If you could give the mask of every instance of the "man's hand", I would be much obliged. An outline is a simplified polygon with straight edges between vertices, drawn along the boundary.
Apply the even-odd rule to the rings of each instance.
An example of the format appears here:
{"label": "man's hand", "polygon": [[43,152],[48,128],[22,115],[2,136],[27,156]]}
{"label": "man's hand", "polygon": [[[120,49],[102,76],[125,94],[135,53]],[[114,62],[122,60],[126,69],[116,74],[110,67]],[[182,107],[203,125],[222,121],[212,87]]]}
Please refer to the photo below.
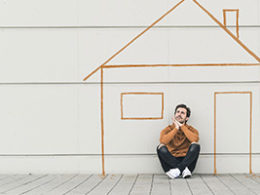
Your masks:
{"label": "man's hand", "polygon": [[175,118],[173,115],[173,119],[172,117],[173,121],[173,123],[174,123],[176,128],[179,129],[180,129],[180,127],[184,124],[179,123]]}

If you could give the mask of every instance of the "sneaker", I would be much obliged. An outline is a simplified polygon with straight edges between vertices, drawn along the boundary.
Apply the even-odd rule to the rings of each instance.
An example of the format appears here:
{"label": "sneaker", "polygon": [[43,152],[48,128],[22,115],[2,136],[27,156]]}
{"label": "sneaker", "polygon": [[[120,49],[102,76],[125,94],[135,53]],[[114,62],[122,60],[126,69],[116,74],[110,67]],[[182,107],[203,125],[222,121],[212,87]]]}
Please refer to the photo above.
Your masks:
{"label": "sneaker", "polygon": [[191,173],[189,169],[188,168],[187,166],[182,173],[182,177],[186,179],[187,178],[191,177],[192,174]]}
{"label": "sneaker", "polygon": [[167,174],[169,178],[173,179],[179,177],[181,172],[180,171],[178,168],[173,168],[175,169],[170,169],[167,173],[166,171],[166,176]]}

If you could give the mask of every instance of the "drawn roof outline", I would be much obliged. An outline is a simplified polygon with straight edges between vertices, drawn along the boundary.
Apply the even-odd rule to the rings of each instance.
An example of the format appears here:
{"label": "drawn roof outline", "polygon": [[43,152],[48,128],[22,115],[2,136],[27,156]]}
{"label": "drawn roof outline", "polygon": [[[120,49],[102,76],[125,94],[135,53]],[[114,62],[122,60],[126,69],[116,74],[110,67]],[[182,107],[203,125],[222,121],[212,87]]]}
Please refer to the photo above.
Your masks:
{"label": "drawn roof outline", "polygon": [[[99,66],[84,78],[83,81],[85,81],[100,69],[100,68],[105,67],[107,64],[124,50],[136,40],[142,36],[143,34],[149,30],[164,18],[176,8],[184,2],[186,0],[182,0],[175,5],[169,10],[160,17],[144,30],[136,36],[131,40],[124,46],[109,58],[102,64]],[[259,63],[253,64],[254,65],[260,65],[260,59],[258,56],[242,43],[238,38],[215,17],[207,10],[196,0],[191,0],[201,9],[216,23],[239,45],[250,55],[258,61]],[[237,64],[219,64],[223,66],[228,65],[240,65],[236,63]],[[152,67],[153,65],[140,65],[140,66],[147,67]],[[205,64],[206,67],[214,64]],[[183,66],[190,66],[187,64],[183,64]],[[162,64],[160,65],[155,65],[153,66],[163,66]],[[200,66],[203,66],[204,64],[200,64]],[[165,66],[167,66],[166,63]],[[109,66],[109,65],[107,66],[108,68]],[[178,66],[180,65],[175,65]]]}

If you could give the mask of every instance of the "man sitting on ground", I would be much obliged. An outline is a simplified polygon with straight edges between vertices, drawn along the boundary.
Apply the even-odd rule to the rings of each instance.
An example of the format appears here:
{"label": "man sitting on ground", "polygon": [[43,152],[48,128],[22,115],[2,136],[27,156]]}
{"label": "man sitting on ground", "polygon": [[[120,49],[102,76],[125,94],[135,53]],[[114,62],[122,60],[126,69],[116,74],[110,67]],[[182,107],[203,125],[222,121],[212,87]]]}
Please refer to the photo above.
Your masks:
{"label": "man sitting on ground", "polygon": [[190,108],[183,104],[181,104],[176,106],[173,118],[173,123],[161,131],[160,138],[160,144],[157,148],[157,153],[163,169],[168,177],[173,178],[178,178],[181,174],[183,178],[191,177],[193,171],[194,171],[199,155],[200,149],[200,145],[197,143],[199,139],[199,135],[197,130],[191,126],[187,124],[189,118],[191,113]]}

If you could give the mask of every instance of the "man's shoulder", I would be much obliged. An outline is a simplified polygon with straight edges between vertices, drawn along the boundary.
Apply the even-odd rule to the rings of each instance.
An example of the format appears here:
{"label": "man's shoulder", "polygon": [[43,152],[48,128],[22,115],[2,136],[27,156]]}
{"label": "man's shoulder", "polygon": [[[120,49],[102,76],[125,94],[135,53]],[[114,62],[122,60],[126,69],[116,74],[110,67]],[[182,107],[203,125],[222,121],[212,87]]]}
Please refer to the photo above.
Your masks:
{"label": "man's shoulder", "polygon": [[192,126],[188,124],[186,124],[187,128],[193,131],[198,132],[198,130]]}
{"label": "man's shoulder", "polygon": [[189,128],[193,128],[193,126],[186,123],[185,126],[187,126]]}

